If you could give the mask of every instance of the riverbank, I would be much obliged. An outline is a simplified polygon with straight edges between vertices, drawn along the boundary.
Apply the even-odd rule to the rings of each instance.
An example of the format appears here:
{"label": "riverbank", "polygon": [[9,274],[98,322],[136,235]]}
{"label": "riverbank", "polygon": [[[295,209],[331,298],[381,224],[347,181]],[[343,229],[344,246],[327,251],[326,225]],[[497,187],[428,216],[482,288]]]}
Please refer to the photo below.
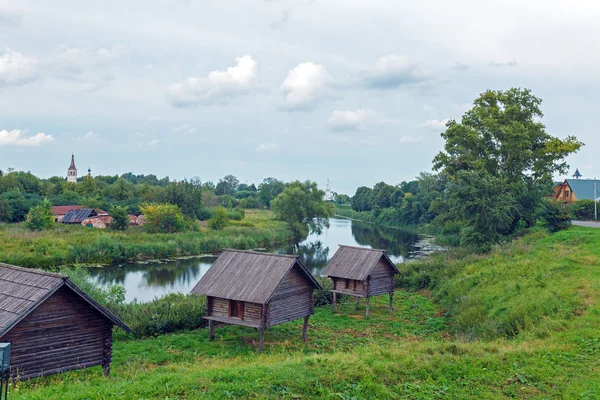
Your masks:
{"label": "riverbank", "polygon": [[229,225],[221,230],[212,230],[203,226],[199,232],[188,232],[169,234],[147,234],[139,227],[130,228],[123,232],[74,226],[58,225],[51,229],[33,233],[20,224],[0,224],[0,262],[27,267],[36,267],[49,268],[63,265],[84,264],[106,264],[172,258],[218,252],[225,248],[247,249],[272,246],[278,243],[286,243],[293,237],[283,222],[276,221],[272,212],[265,210],[248,210],[244,219],[240,221],[230,221]]}
{"label": "riverbank", "polygon": [[394,295],[394,314],[387,313],[387,296],[372,298],[371,317],[364,318],[364,302],[356,312],[352,302],[341,304],[338,314],[332,314],[330,307],[318,307],[310,322],[308,344],[301,342],[302,321],[294,321],[267,330],[264,354],[257,354],[258,334],[253,330],[235,326],[218,327],[215,342],[209,342],[206,329],[159,336],[155,338],[138,340],[120,338],[114,345],[114,358],[111,378],[103,378],[98,367],[20,383],[11,391],[11,399],[80,398],[162,399],[167,398],[299,398],[350,399],[409,398],[418,399],[567,398],[594,399],[600,397],[600,341],[597,336],[600,329],[600,230],[576,227],[553,235],[538,232],[517,240],[486,255],[468,255],[461,249],[400,265],[401,273],[397,283],[405,288]]}

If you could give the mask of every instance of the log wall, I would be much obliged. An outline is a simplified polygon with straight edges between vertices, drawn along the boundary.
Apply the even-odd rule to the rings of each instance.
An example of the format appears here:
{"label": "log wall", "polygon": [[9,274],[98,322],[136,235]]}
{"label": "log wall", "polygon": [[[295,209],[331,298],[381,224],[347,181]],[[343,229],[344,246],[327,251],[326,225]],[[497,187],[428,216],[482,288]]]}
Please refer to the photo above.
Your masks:
{"label": "log wall", "polygon": [[302,273],[298,271],[295,265],[277,288],[270,301],[267,310],[267,326],[271,326],[305,317],[314,313],[314,309],[313,286]]}
{"label": "log wall", "polygon": [[333,285],[334,285],[333,289],[344,290],[349,290],[358,294],[365,295],[366,291],[367,284],[363,281],[356,281],[356,289],[354,289],[351,281],[349,287],[350,288],[346,289],[346,283],[347,279],[341,278],[332,277]]}
{"label": "log wall", "polygon": [[[207,313],[210,316],[229,317],[229,299],[225,299],[216,297],[208,297],[207,304],[208,302]],[[249,321],[259,323],[261,322],[262,314],[262,305],[255,303],[244,302],[244,316],[243,321]]]}
{"label": "log wall", "polygon": [[370,275],[369,288],[369,296],[375,296],[392,292],[394,287],[394,272],[392,268],[386,263],[381,259],[373,269]]}

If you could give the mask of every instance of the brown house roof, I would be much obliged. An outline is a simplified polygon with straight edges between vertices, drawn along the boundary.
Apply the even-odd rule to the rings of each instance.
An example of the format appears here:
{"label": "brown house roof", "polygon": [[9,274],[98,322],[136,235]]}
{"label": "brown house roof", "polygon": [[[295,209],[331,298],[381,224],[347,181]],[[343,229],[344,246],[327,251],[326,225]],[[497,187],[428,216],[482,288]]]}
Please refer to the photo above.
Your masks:
{"label": "brown house roof", "polygon": [[130,328],[117,317],[86,294],[64,275],[0,263],[0,338],[4,335],[59,289],[63,286],[67,286],[113,323],[129,332]]}
{"label": "brown house roof", "polygon": [[267,303],[279,285],[294,266],[299,268],[315,288],[321,289],[319,284],[315,279],[306,269],[297,256],[280,255],[247,251],[225,250],[217,259],[211,267],[192,290],[191,293],[234,300],[263,304]]}
{"label": "brown house roof", "polygon": [[322,271],[323,275],[334,277],[358,280],[365,280],[379,261],[383,258],[397,274],[399,272],[394,264],[389,258],[385,252],[385,250],[364,248],[340,245],[340,247],[328,264],[326,268]]}
{"label": "brown house roof", "polygon": [[83,206],[77,205],[69,205],[65,206],[54,206],[52,207],[53,213],[57,216],[64,215],[68,212],[72,210],[79,210],[83,208]]}

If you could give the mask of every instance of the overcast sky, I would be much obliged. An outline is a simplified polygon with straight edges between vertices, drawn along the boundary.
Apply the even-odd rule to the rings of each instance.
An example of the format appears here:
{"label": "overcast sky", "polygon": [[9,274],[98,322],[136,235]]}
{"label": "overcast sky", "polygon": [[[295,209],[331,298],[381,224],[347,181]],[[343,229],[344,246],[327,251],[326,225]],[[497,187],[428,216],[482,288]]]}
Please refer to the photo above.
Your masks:
{"label": "overcast sky", "polygon": [[93,2],[76,0],[0,0],[0,170],[9,167],[31,171],[39,176],[65,175],[73,151],[80,174],[90,166],[93,174],[148,173],[179,179],[194,176],[215,181],[227,174],[234,174],[243,182],[260,182],[265,177],[316,180],[323,188],[328,177],[334,191],[352,194],[358,186],[384,181],[393,185],[430,169],[433,157],[444,146],[440,134],[447,119],[459,118],[477,96],[487,89],[529,88],[542,99],[548,133],[561,137],[574,133],[587,146],[568,161],[587,177],[600,176],[597,92],[600,88],[600,2],[591,0],[455,0],[392,1],[388,0],[106,0]]}

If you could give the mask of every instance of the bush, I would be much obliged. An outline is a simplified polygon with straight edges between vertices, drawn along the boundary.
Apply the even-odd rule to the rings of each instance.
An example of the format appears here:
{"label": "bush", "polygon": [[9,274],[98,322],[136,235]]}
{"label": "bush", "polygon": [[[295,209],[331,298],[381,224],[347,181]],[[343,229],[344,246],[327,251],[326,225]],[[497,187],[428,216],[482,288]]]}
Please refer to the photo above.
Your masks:
{"label": "bush", "polygon": [[126,207],[114,205],[110,207],[109,214],[113,219],[110,225],[111,230],[123,231],[127,229],[129,225],[129,219],[128,210]]}
{"label": "bush", "polygon": [[44,199],[43,203],[39,205],[32,207],[27,215],[26,220],[26,226],[31,230],[41,230],[51,228],[54,224],[54,215],[51,207],[51,203],[46,199]]}
{"label": "bush", "polygon": [[595,216],[595,211],[594,207],[595,203],[593,200],[581,200],[570,204],[568,208],[569,212],[573,215],[575,219],[582,220],[593,220]]}
{"label": "bush", "polygon": [[239,203],[239,207],[240,207],[244,209],[256,209],[260,207],[260,203],[256,197],[247,197],[242,199]]}
{"label": "bush", "polygon": [[227,208],[231,208],[235,207],[239,204],[239,200],[230,195],[222,195],[220,198],[220,202],[223,207]]}
{"label": "bush", "polygon": [[547,199],[544,203],[544,206],[541,211],[539,217],[544,223],[547,229],[551,232],[556,232],[567,229],[571,226],[571,216],[568,211],[560,201]]}
{"label": "bush", "polygon": [[184,218],[178,206],[166,203],[164,204],[149,204],[145,203],[141,206],[141,210],[145,217],[144,228],[150,233],[171,233],[184,231],[186,226]]}
{"label": "bush", "polygon": [[245,211],[242,209],[237,209],[227,210],[227,218],[231,220],[241,221],[245,216]]}
{"label": "bush", "polygon": [[217,207],[214,213],[213,217],[208,220],[208,224],[210,228],[216,230],[220,230],[224,228],[229,223],[227,210],[222,207]]}

